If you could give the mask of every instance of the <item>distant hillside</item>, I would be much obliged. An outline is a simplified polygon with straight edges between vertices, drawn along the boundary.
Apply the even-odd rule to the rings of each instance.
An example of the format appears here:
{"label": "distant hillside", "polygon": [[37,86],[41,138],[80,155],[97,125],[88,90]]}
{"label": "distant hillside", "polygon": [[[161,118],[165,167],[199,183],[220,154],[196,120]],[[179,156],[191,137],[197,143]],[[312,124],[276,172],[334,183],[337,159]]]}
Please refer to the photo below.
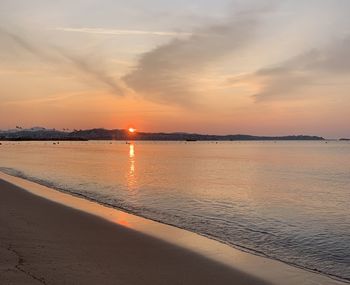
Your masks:
{"label": "distant hillside", "polygon": [[71,137],[71,133],[55,130],[49,130],[41,128],[41,129],[37,128],[39,129],[25,129],[5,131],[0,132],[0,140],[24,141],[43,140],[85,140],[82,138],[76,138],[76,139]]}
{"label": "distant hillside", "polygon": [[31,129],[24,129],[5,131],[0,131],[0,140],[14,140],[18,141],[43,140],[143,140],[166,141],[245,141],[273,141],[290,140],[294,141],[301,140],[324,140],[324,138],[317,136],[297,135],[299,136],[255,136],[238,134],[234,135],[211,135],[187,133],[150,133],[140,132],[131,134],[126,130],[117,129],[113,130],[99,129],[82,130],[70,132],[39,128]]}

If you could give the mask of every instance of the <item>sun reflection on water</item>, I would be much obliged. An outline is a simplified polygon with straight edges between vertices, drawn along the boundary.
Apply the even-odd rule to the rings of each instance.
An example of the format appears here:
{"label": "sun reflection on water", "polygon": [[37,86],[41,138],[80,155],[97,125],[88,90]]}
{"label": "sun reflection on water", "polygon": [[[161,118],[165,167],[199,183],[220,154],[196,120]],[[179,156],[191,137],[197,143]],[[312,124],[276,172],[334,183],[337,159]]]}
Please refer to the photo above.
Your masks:
{"label": "sun reflection on water", "polygon": [[136,184],[135,167],[135,148],[134,143],[130,143],[129,146],[129,171],[127,176],[128,184],[129,189],[135,190],[134,189],[136,188]]}
{"label": "sun reflection on water", "polygon": [[132,143],[130,144],[129,145],[129,156],[130,158],[134,158],[135,157],[135,153],[134,144]]}

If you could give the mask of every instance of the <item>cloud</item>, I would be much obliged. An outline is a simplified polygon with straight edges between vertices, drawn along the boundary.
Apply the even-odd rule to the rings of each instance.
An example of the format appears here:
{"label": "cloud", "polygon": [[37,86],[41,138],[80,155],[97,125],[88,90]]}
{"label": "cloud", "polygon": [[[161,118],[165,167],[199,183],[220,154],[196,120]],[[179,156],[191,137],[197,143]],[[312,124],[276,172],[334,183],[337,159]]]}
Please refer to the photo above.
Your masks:
{"label": "cloud", "polygon": [[232,16],[224,22],[215,24],[196,30],[189,36],[185,38],[176,38],[165,44],[143,54],[140,58],[136,66],[130,73],[126,74],[123,78],[127,85],[150,100],[165,103],[184,105],[194,105],[200,95],[196,89],[196,79],[211,65],[222,59],[250,43],[254,37],[257,26],[259,16],[266,11],[264,6],[264,9],[238,13]]}
{"label": "cloud", "polygon": [[71,64],[80,71],[92,78],[96,81],[104,85],[110,89],[114,94],[119,95],[124,95],[124,89],[125,89],[119,79],[117,79],[108,74],[108,72],[98,67],[98,65],[89,61],[82,57],[68,53],[67,51],[57,48],[56,49],[59,54],[67,60]]}
{"label": "cloud", "polygon": [[305,88],[321,84],[331,81],[335,76],[344,75],[350,75],[350,59],[349,55],[350,45],[350,37],[345,38],[337,41],[322,49],[314,49],[292,58],[276,66],[272,67],[264,68],[248,76],[251,80],[260,82],[261,86],[261,90],[257,94],[253,95],[256,101],[260,102],[265,101],[287,100],[299,98]]}
{"label": "cloud", "polygon": [[59,27],[54,29],[54,30],[67,32],[75,32],[92,34],[113,35],[123,36],[126,35],[141,35],[162,36],[166,36],[170,37],[179,36],[190,36],[191,34],[192,33],[181,32],[159,31],[134,30],[109,29],[101,28],[71,28]]}
{"label": "cloud", "polygon": [[122,82],[118,79],[113,78],[103,67],[90,59],[76,54],[71,53],[57,46],[44,45],[38,42],[33,39],[29,39],[19,33],[10,32],[4,29],[0,28],[0,40],[10,41],[12,43],[18,48],[32,55],[48,64],[52,64],[56,66],[62,66],[67,67],[85,77],[91,78],[98,83],[108,87],[115,95],[124,95],[124,88]]}

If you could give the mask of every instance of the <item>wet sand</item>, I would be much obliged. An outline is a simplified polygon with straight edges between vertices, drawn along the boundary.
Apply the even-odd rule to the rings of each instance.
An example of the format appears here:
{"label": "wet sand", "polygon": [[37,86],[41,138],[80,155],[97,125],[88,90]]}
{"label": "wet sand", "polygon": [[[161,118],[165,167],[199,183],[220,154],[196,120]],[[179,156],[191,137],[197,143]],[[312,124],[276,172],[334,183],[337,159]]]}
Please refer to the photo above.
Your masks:
{"label": "wet sand", "polygon": [[233,268],[210,259],[189,250],[169,243],[165,241],[108,221],[95,216],[60,204],[32,194],[5,181],[0,180],[0,284],[234,284],[241,285],[268,284],[268,283]]}

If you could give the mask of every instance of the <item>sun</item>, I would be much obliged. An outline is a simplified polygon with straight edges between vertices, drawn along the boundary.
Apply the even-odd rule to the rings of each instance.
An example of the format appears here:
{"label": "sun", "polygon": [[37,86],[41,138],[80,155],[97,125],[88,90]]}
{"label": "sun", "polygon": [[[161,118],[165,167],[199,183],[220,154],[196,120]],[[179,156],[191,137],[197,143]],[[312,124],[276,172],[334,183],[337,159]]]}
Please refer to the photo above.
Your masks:
{"label": "sun", "polygon": [[136,129],[131,127],[128,129],[129,133],[135,133],[136,131]]}

